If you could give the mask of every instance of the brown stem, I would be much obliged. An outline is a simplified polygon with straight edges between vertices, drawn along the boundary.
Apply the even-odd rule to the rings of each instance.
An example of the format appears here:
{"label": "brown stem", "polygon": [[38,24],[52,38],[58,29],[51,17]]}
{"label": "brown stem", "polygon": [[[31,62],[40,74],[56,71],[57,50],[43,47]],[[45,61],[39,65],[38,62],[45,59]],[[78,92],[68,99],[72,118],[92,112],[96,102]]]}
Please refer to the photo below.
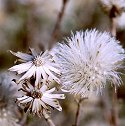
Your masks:
{"label": "brown stem", "polygon": [[101,95],[101,99],[100,100],[102,101],[102,105],[104,106],[102,106],[104,110],[103,109],[104,113],[103,111],[104,115],[104,116],[107,122],[111,125],[111,119],[112,121],[111,116],[111,107],[112,109],[111,105],[111,101],[109,97],[108,87],[107,89],[107,87],[103,89],[103,94]]}
{"label": "brown stem", "polygon": [[111,118],[112,116],[111,125],[114,126],[118,126],[118,117],[117,104],[117,94],[115,86],[114,85],[112,92],[112,107],[111,116],[112,114]]}
{"label": "brown stem", "polygon": [[49,126],[55,126],[55,125],[50,117],[45,110],[44,112],[43,110],[43,115],[45,119]]}
{"label": "brown stem", "polygon": [[57,18],[57,20],[53,31],[51,36],[52,36],[50,40],[50,47],[49,47],[50,49],[53,45],[55,40],[56,39],[60,29],[60,25],[63,18],[66,6],[66,5],[68,1],[69,0],[63,0],[63,4],[61,10],[58,15]]}
{"label": "brown stem", "polygon": [[[111,126],[118,126],[118,117],[117,104],[117,95],[116,88],[117,87],[113,86],[112,93],[112,103],[111,116]],[[111,19],[111,30],[112,36],[116,37],[116,19],[117,18],[113,17]]]}
{"label": "brown stem", "polygon": [[78,126],[78,121],[80,112],[80,108],[82,100],[81,98],[78,102],[77,110],[76,113],[75,120],[75,124],[72,126]]}
{"label": "brown stem", "polygon": [[27,116],[28,116],[26,112],[23,116],[23,117],[19,124],[21,125],[19,126],[25,126],[27,121]]}
{"label": "brown stem", "polygon": [[111,19],[111,32],[114,37],[116,36],[116,19],[117,18],[113,17]]}
{"label": "brown stem", "polygon": [[115,88],[116,87],[113,87],[112,94],[112,100],[110,100],[109,95],[108,88],[105,88],[103,91],[103,95],[101,97],[102,102],[104,106],[103,105],[104,109],[104,114],[105,118],[109,124],[111,126],[118,126],[118,119],[117,114],[118,116],[116,105],[117,107],[117,94]]}

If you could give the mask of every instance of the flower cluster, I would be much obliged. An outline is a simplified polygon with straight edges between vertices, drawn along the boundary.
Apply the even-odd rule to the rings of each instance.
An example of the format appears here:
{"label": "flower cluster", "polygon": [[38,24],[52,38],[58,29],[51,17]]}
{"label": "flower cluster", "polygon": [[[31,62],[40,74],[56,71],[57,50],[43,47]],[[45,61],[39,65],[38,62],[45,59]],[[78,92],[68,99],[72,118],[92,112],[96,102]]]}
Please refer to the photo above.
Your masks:
{"label": "flower cluster", "polygon": [[10,51],[11,53],[21,59],[18,60],[24,63],[22,63],[14,66],[9,69],[10,71],[14,71],[18,73],[16,74],[23,74],[23,75],[17,82],[20,86],[21,88],[18,90],[22,91],[23,96],[17,99],[18,106],[19,105],[23,106],[26,111],[28,110],[34,114],[36,114],[39,116],[41,116],[43,110],[48,111],[50,107],[55,108],[60,111],[62,110],[62,109],[57,99],[65,99],[64,94],[53,94],[51,93],[55,91],[55,88],[49,89],[48,86],[49,85],[51,84],[52,80],[54,80],[59,83],[59,81],[58,76],[60,75],[60,71],[58,70],[58,66],[55,62],[52,56],[49,52],[49,51],[42,52],[39,54],[37,54],[37,53],[34,49],[30,48],[30,52],[29,54],[18,52],[17,53]]}
{"label": "flower cluster", "polygon": [[72,34],[72,37],[67,39],[67,44],[63,43],[57,44],[57,45],[54,49],[54,53],[56,62],[60,65],[61,76],[60,80],[62,85],[64,89],[66,89],[71,93],[75,94],[79,94],[83,97],[87,97],[91,95],[94,92],[98,93],[101,92],[103,87],[104,87],[110,82],[116,86],[120,85],[121,83],[120,72],[116,71],[119,69],[123,67],[122,64],[123,59],[125,58],[124,49],[119,45],[119,41],[118,41],[108,33],[106,32],[101,33],[96,30],[92,30],[88,31],[88,30],[84,32],[76,32],[76,35]]}
{"label": "flower cluster", "polygon": [[55,108],[61,112],[62,109],[57,99],[63,99],[65,98],[64,94],[53,94],[56,88],[49,89],[53,79],[54,80],[62,85],[62,91],[66,90],[71,93],[76,95],[78,94],[84,97],[88,97],[94,93],[100,93],[105,86],[110,83],[116,85],[114,86],[119,86],[122,82],[120,75],[121,73],[117,70],[123,67],[122,62],[125,58],[125,54],[124,50],[120,45],[118,41],[107,32],[100,32],[94,29],[95,30],[88,30],[84,32],[80,31],[75,33],[77,34],[72,34],[72,37],[66,39],[67,43],[58,43],[50,52],[46,51],[43,53],[37,54],[34,49],[30,49],[31,53],[27,54],[19,52],[16,53],[11,51],[12,54],[20,58],[19,61],[22,61],[23,63],[14,66],[9,69],[10,71],[14,71],[18,74],[23,74],[21,78],[17,82],[20,86],[20,91],[22,91],[22,97],[17,98],[18,105],[23,107],[25,111],[29,111],[34,114],[41,116],[44,110],[48,112],[51,108]]}

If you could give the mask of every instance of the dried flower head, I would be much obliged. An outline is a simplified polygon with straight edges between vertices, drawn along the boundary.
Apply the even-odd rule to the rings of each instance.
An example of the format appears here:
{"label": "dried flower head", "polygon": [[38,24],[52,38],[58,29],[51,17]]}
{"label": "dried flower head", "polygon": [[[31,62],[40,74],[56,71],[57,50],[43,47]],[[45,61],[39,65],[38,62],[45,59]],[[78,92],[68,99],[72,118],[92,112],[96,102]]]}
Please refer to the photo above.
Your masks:
{"label": "dried flower head", "polygon": [[110,82],[116,86],[121,85],[121,80],[119,74],[121,73],[116,71],[124,66],[122,66],[122,61],[125,57],[124,50],[119,44],[119,41],[118,41],[108,33],[106,32],[99,32],[96,30],[92,30],[88,31],[88,30],[84,32],[78,32],[70,38],[67,39],[68,45],[63,43],[64,44],[58,44],[53,50],[53,54],[57,56],[55,57],[56,61],[60,66],[61,76],[60,80],[62,85],[64,86],[62,87],[66,89],[71,93],[75,94],[79,94],[82,96],[88,97],[91,93],[96,92],[96,93],[101,92],[102,88],[104,87]]}
{"label": "dried flower head", "polygon": [[43,111],[43,110],[48,111],[50,110],[50,107],[55,108],[60,111],[62,110],[62,109],[57,99],[65,99],[64,94],[52,94],[55,90],[55,88],[53,88],[49,90],[46,85],[41,85],[40,82],[38,87],[34,87],[32,84],[27,81],[24,81],[26,82],[22,84],[22,88],[19,90],[22,90],[24,94],[22,97],[18,98],[17,99],[17,103],[22,106],[23,106],[25,111],[29,111],[34,114],[38,114],[36,115],[41,116]]}
{"label": "dried flower head", "polygon": [[23,63],[14,66],[9,69],[11,71],[16,71],[18,74],[25,73],[19,80],[19,82],[22,80],[27,79],[33,76],[35,76],[36,79],[35,84],[37,85],[39,82],[41,78],[41,76],[44,80],[48,80],[48,78],[54,79],[55,81],[59,82],[59,80],[55,75],[55,74],[58,75],[60,74],[60,72],[57,68],[58,65],[55,63],[52,57],[48,51],[46,51],[43,53],[37,54],[35,50],[30,48],[31,54],[29,54],[18,52],[17,53],[10,51],[12,54],[20,58],[20,59]]}
{"label": "dried flower head", "polygon": [[122,14],[123,11],[125,11],[125,0],[100,0],[101,3],[104,8],[104,10],[108,12],[109,13],[111,17],[116,17]]}

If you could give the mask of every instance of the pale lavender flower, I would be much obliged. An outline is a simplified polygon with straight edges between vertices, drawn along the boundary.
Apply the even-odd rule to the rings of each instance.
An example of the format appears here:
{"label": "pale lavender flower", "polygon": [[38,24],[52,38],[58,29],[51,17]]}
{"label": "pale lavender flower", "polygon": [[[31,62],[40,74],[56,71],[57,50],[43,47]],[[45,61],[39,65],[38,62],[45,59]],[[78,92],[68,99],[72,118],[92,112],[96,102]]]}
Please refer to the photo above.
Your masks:
{"label": "pale lavender flower", "polygon": [[53,94],[53,93],[55,90],[55,88],[49,89],[48,88],[46,85],[41,85],[40,82],[38,87],[34,87],[29,81],[26,81],[26,82],[22,84],[22,86],[21,90],[22,90],[24,95],[22,97],[18,98],[17,97],[17,101],[18,105],[21,105],[26,111],[30,111],[30,112],[39,116],[41,116],[43,111],[46,110],[44,111],[49,111],[51,106],[53,108],[54,108],[60,111],[62,111],[62,108],[59,103],[57,99],[65,99],[65,98],[64,94]]}
{"label": "pale lavender flower", "polygon": [[52,80],[53,79],[59,83],[59,80],[56,75],[59,75],[60,73],[61,72],[57,69],[58,65],[55,62],[50,54],[47,50],[43,53],[37,54],[35,50],[31,48],[30,47],[31,54],[29,54],[18,52],[17,53],[10,51],[12,54],[20,58],[20,59],[23,63],[14,66],[9,69],[11,71],[15,71],[19,74],[25,73],[24,74],[19,80],[19,82],[22,80],[27,79],[33,76],[36,78],[35,85],[36,85],[40,82],[41,78],[41,77],[45,80],[51,79],[49,80]]}
{"label": "pale lavender flower", "polygon": [[79,32],[76,32],[75,36],[73,33],[71,37],[66,40],[68,44],[63,43],[58,44],[53,50],[53,54],[55,55],[55,59],[56,61],[60,66],[61,76],[60,80],[63,87],[65,89],[71,93],[75,94],[79,94],[82,96],[87,97],[92,94],[101,92],[102,90],[109,82],[115,85],[115,86],[119,86],[121,83],[120,72],[116,71],[121,68],[123,68],[122,63],[122,62],[125,57],[124,50],[116,39],[106,32],[100,32],[96,30],[92,30],[88,31],[88,30],[84,32],[81,31]]}

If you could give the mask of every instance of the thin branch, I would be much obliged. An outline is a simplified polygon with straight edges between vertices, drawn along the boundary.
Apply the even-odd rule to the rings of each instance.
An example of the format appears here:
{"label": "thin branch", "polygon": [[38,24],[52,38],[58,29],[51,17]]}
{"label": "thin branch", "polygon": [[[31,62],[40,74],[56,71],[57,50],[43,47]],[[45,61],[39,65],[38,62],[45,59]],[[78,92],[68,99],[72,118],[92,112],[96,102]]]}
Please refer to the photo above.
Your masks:
{"label": "thin branch", "polygon": [[72,126],[78,126],[78,122],[80,111],[81,103],[83,99],[79,98],[81,99],[77,102],[78,104],[76,113],[75,120],[75,124]]}
{"label": "thin branch", "polygon": [[62,21],[64,14],[65,10],[68,0],[63,0],[63,4],[61,10],[58,15],[57,18],[57,20],[53,31],[51,37],[49,45],[50,43],[50,45],[49,49],[50,48],[53,46],[54,42],[56,39],[60,30],[60,25]]}
{"label": "thin branch", "polygon": [[[112,93],[112,103],[111,116],[111,126],[118,126],[118,117],[117,104],[117,95],[116,88],[117,87],[113,86]],[[111,30],[112,36],[116,37],[116,17],[110,17],[111,21]]]}
{"label": "thin branch", "polygon": [[50,117],[45,110],[44,112],[43,110],[43,115],[45,119],[49,126],[55,126],[55,125]]}
{"label": "thin branch", "polygon": [[116,18],[112,17],[111,20],[111,32],[114,37],[116,37]]}
{"label": "thin branch", "polygon": [[112,117],[111,115],[112,119],[111,124],[113,126],[118,126],[118,116],[117,103],[117,94],[116,87],[114,85],[112,92],[112,109],[111,113]]}
{"label": "thin branch", "polygon": [[112,123],[110,123],[112,119],[111,118],[111,107],[112,109],[111,105],[111,101],[109,97],[108,87],[106,87],[104,88],[102,93],[104,94],[101,95],[101,99],[100,99],[102,103],[103,106],[102,106],[104,110],[103,109],[104,113],[104,116],[107,122],[109,122],[110,125]]}
{"label": "thin branch", "polygon": [[[111,100],[110,102],[109,96],[108,89],[105,89],[105,91],[102,97],[103,102],[105,109],[105,116],[107,120],[108,121],[110,126],[118,126],[118,117],[117,102],[117,94],[115,85],[114,84],[112,91],[112,95]],[[115,12],[116,12],[116,9],[113,7],[111,10],[109,17],[111,22],[111,32],[112,36],[116,37],[116,31],[117,33],[116,28],[116,24],[117,26],[116,22],[116,18],[117,16]]]}
{"label": "thin branch", "polygon": [[23,117],[19,124],[22,126],[25,126],[27,121],[27,118],[28,116],[26,112],[23,116]]}

